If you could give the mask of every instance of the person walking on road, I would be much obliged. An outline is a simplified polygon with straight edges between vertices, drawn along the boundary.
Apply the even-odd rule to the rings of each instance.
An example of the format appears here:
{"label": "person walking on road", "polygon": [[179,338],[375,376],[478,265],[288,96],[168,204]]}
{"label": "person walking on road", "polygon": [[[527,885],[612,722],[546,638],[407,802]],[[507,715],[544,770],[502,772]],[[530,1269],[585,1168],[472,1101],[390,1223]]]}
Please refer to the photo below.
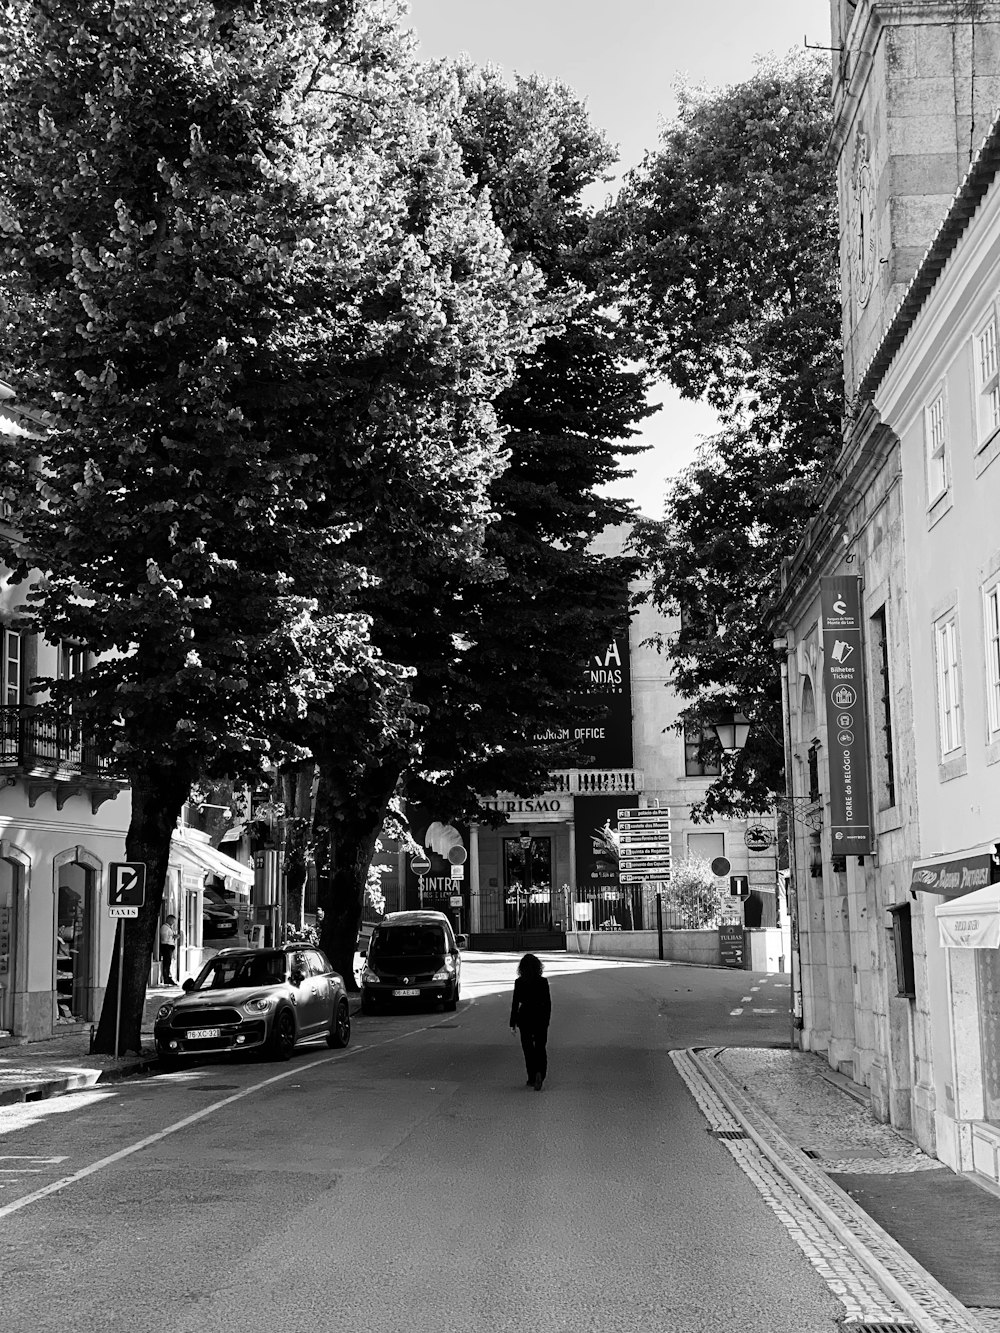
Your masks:
{"label": "person walking on road", "polygon": [[159,936],[160,950],[161,980],[163,985],[173,985],[172,972],[173,957],[178,939],[178,933],[176,929],[176,917],[172,914],[167,916],[160,928]]}
{"label": "person walking on road", "polygon": [[551,999],[548,981],[542,976],[543,966],[535,954],[527,953],[520,961],[514,987],[510,1020],[511,1031],[519,1031],[527,1072],[527,1083],[540,1092],[547,1072],[546,1042],[551,1013]]}

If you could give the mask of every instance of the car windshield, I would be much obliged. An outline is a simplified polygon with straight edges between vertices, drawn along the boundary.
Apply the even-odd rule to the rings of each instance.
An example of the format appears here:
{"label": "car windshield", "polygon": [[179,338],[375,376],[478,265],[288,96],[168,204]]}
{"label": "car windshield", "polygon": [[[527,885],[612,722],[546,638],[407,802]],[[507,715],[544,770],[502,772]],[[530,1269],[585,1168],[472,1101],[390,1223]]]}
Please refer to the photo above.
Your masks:
{"label": "car windshield", "polygon": [[208,963],[196,982],[195,989],[200,991],[210,989],[215,990],[281,984],[286,980],[286,956],[279,952],[262,951],[230,957],[217,956]]}
{"label": "car windshield", "polygon": [[413,926],[398,926],[377,932],[373,940],[373,946],[375,955],[410,956],[440,953],[444,951],[444,940],[443,931],[440,926],[417,925]]}

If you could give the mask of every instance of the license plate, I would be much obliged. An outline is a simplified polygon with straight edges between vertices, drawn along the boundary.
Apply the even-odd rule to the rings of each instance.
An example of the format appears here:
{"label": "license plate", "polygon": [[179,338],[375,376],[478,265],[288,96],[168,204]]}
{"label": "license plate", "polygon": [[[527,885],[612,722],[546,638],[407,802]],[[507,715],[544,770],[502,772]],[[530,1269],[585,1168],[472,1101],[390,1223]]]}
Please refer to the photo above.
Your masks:
{"label": "license plate", "polygon": [[202,1029],[193,1029],[188,1031],[187,1036],[187,1040],[207,1039],[220,1038],[222,1033],[220,1028],[204,1028]]}
{"label": "license plate", "polygon": [[405,998],[414,998],[419,997],[420,993],[419,989],[395,989],[392,993],[394,997]]}

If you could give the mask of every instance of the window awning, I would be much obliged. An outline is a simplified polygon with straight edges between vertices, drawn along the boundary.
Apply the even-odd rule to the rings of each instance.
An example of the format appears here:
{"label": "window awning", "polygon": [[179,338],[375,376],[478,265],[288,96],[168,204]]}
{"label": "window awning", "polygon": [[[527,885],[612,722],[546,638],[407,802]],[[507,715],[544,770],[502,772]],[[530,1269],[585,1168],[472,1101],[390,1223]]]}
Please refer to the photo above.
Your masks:
{"label": "window awning", "polygon": [[174,832],[171,844],[172,850],[201,873],[207,872],[221,877],[227,882],[227,886],[245,894],[255,881],[253,870],[207,843],[202,843],[185,836],[179,831]]}
{"label": "window awning", "polygon": [[991,884],[996,877],[997,867],[994,862],[994,844],[990,843],[981,846],[958,851],[949,854],[915,861],[912,868],[910,890],[941,894],[950,898],[964,896]]}
{"label": "window awning", "polygon": [[938,922],[941,947],[975,949],[995,949],[1000,947],[1000,883],[995,883],[940,904],[934,909]]}

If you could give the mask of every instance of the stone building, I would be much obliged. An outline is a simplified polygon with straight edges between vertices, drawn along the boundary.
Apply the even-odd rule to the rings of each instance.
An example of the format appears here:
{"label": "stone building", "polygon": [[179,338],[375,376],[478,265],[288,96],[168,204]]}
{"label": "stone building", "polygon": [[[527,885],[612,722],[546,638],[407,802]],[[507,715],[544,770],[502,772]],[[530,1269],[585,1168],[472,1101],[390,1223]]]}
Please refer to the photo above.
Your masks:
{"label": "stone building", "polygon": [[[912,1133],[932,1153],[950,1132],[942,1118],[948,1063],[940,1031],[941,983],[935,914],[913,889],[913,868],[928,852],[927,827],[941,793],[923,779],[922,749],[938,725],[937,703],[920,663],[935,651],[931,625],[913,609],[921,603],[927,570],[912,560],[916,510],[908,495],[913,477],[924,487],[924,458],[900,434],[898,424],[915,405],[887,416],[880,408],[889,349],[912,320],[927,261],[1000,99],[1000,5],[990,0],[959,6],[922,0],[832,0],[834,138],[840,218],[846,416],[842,451],[822,486],[822,508],[784,572],[774,625],[787,650],[788,771],[795,830],[793,864],[801,975],[801,1043],[826,1054],[831,1064],[870,1087],[875,1113]],[[861,686],[868,705],[868,741],[854,754],[824,637],[831,606],[823,604],[823,579],[857,587],[863,644]],[[868,846],[844,856],[836,840],[835,809],[844,796],[844,764],[850,753],[869,771]]]}

